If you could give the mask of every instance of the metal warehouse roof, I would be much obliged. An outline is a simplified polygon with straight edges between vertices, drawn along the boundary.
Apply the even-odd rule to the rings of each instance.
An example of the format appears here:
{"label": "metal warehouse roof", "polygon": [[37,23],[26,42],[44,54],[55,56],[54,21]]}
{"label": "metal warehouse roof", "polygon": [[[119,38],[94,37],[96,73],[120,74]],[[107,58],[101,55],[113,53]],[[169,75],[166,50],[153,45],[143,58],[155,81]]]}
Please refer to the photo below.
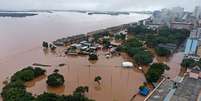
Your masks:
{"label": "metal warehouse roof", "polygon": [[186,45],[185,49],[185,53],[186,55],[189,54],[196,54],[196,52],[198,44],[198,40],[194,39],[188,39]]}

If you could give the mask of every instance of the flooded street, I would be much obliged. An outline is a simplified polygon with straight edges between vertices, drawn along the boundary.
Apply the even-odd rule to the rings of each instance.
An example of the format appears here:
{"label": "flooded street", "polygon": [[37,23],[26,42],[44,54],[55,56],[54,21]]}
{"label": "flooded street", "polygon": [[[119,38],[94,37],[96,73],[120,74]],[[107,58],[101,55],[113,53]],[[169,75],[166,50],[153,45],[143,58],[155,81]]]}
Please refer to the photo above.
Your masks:
{"label": "flooded street", "polygon": [[171,56],[169,58],[163,57],[156,57],[154,60],[154,62],[158,62],[167,64],[170,68],[171,69],[167,71],[166,70],[165,75],[171,78],[172,79],[173,79],[178,75],[179,75],[181,68],[180,64],[181,64],[182,61],[184,56],[184,52],[177,52],[175,53]]}

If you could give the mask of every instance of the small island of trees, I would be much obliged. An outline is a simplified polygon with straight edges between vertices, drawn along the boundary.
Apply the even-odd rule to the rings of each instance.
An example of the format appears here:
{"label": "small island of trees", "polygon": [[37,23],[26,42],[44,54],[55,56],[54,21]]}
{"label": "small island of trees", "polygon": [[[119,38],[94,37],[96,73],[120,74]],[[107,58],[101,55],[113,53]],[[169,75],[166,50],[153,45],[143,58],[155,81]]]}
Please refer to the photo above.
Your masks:
{"label": "small island of trees", "polygon": [[50,74],[48,77],[47,81],[46,81],[48,85],[49,86],[54,87],[58,87],[63,85],[65,81],[63,75],[62,75],[58,73],[60,71],[56,69],[55,68],[54,73]]}

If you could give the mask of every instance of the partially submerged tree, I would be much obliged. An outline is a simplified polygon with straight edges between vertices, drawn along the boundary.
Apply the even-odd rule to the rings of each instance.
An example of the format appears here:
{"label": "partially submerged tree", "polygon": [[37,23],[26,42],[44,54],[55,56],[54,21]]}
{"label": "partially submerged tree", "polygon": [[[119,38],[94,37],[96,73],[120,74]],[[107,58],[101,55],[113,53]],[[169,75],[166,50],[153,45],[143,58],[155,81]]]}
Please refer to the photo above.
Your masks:
{"label": "partially submerged tree", "polygon": [[56,72],[48,76],[48,78],[46,82],[47,82],[48,86],[54,87],[58,87],[63,85],[65,81],[63,75],[60,74]]}
{"label": "partially submerged tree", "polygon": [[89,54],[89,59],[87,60],[98,60],[98,58],[97,54],[93,53]]}
{"label": "partially submerged tree", "polygon": [[48,48],[49,47],[48,42],[43,41],[42,45],[44,48]]}
{"label": "partially submerged tree", "polygon": [[49,44],[50,49],[53,51],[55,51],[56,48],[57,47],[51,44]]}
{"label": "partially submerged tree", "polygon": [[100,85],[100,80],[102,80],[101,76],[96,76],[94,80],[96,82]]}
{"label": "partially submerged tree", "polygon": [[77,87],[75,91],[74,90],[73,94],[77,94],[84,95],[86,91],[87,93],[89,91],[89,87],[87,86],[80,86],[78,87]]}

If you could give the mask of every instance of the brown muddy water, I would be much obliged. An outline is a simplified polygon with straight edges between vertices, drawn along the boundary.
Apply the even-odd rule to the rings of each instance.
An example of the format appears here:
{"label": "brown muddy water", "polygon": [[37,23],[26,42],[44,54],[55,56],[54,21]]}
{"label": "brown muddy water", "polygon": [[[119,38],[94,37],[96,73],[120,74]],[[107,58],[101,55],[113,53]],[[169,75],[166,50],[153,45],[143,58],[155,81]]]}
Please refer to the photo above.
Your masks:
{"label": "brown muddy water", "polygon": [[154,60],[154,62],[158,62],[167,64],[170,68],[171,69],[167,71],[166,70],[165,75],[171,78],[172,79],[173,79],[178,75],[179,75],[181,68],[180,64],[181,64],[182,61],[184,56],[184,52],[176,52],[176,53],[169,57],[170,58],[162,57],[156,57]]}
{"label": "brown muddy water", "polygon": [[[2,82],[8,78],[14,73],[19,70],[34,63],[39,63],[43,64],[52,65],[52,67],[44,67],[47,71],[47,75],[51,74],[55,68],[59,69],[61,74],[63,74],[65,78],[65,86],[58,88],[53,88],[47,87],[46,82],[46,76],[42,76],[32,81],[27,83],[27,90],[35,95],[43,93],[44,91],[57,93],[58,94],[70,94],[74,91],[76,87],[81,86],[89,86],[89,92],[87,96],[98,101],[129,101],[134,94],[138,92],[138,88],[145,80],[143,73],[135,68],[133,69],[126,69],[121,67],[121,63],[127,59],[126,55],[120,56],[116,56],[109,59],[105,59],[104,52],[99,52],[99,60],[95,62],[89,62],[87,56],[79,56],[73,57],[71,56],[63,57],[63,54],[56,54],[49,51],[44,51],[40,46],[43,40],[51,41],[66,36],[89,32],[94,30],[108,27],[121,24],[133,22],[149,17],[149,15],[137,15],[137,14],[117,16],[99,15],[94,15],[90,16],[85,14],[73,13],[63,13],[62,12],[50,14],[42,13],[37,16],[22,18],[0,18],[0,42],[1,47],[0,54],[0,88],[2,88],[3,84]],[[161,61],[166,61],[169,65],[171,69],[166,73],[173,78],[179,73],[180,67],[180,62],[183,56],[183,53],[177,53],[167,60],[162,58],[157,58],[154,60]],[[94,81],[95,76],[101,76],[102,78],[101,84],[99,87]],[[144,97],[138,95],[133,101],[143,101]],[[62,67],[57,66],[62,63],[65,63],[66,65]],[[63,49],[59,49],[57,53],[61,53]]]}
{"label": "brown muddy water", "polygon": [[[121,62],[129,60],[127,56],[124,54],[107,59],[106,59],[105,54],[106,53],[102,51],[98,52],[99,57],[99,61],[88,61],[88,56],[64,56],[62,53],[64,48],[59,48],[56,53],[49,51],[45,51],[40,47],[32,49],[32,50],[16,56],[9,58],[9,61],[3,61],[0,65],[7,68],[2,70],[0,76],[4,78],[0,79],[2,83],[4,79],[5,81],[5,75],[13,73],[13,67],[15,66],[16,71],[26,66],[28,66],[34,63],[40,63],[44,64],[51,65],[51,67],[42,67],[47,70],[46,76],[42,76],[34,80],[27,83],[27,91],[31,92],[35,95],[41,94],[45,91],[47,92],[51,92],[59,94],[72,94],[76,87],[81,86],[89,86],[89,92],[87,95],[88,97],[96,100],[97,101],[129,101],[132,97],[132,96],[138,92],[138,88],[142,83],[146,81],[144,76],[142,72],[136,69],[136,67],[132,68],[121,68]],[[159,57],[155,58],[159,61],[166,62],[171,68],[166,74],[172,78],[179,74],[180,66],[180,62],[184,53],[177,53],[168,59]],[[47,76],[53,72],[55,68],[59,69],[61,74],[63,74],[65,78],[65,85],[61,87],[57,88],[52,88],[47,86],[46,82]],[[102,78],[101,84],[99,87],[94,81],[95,76],[101,76]],[[143,101],[144,97],[139,95],[132,101]],[[62,67],[57,66],[62,63],[65,63],[66,65]],[[3,84],[0,85],[3,86]]]}
{"label": "brown muddy water", "polygon": [[[98,52],[99,60],[91,62],[89,61],[87,56],[69,56],[63,57],[63,55],[59,54],[54,54],[50,52],[45,52],[39,47],[33,50],[26,53],[24,53],[19,56],[14,57],[11,59],[9,59],[9,62],[5,61],[1,64],[9,67],[5,69],[4,68],[1,74],[2,76],[8,73],[12,73],[12,67],[14,66],[18,67],[17,69],[23,68],[20,66],[27,66],[34,63],[39,63],[51,65],[53,66],[49,67],[44,67],[47,71],[47,75],[51,74],[55,68],[59,69],[61,74],[63,74],[65,78],[65,86],[58,88],[52,88],[47,86],[46,81],[46,76],[42,76],[32,81],[27,83],[27,91],[31,92],[35,95],[41,94],[45,91],[60,94],[70,94],[74,91],[76,87],[81,86],[89,86],[89,92],[87,96],[98,101],[128,101],[132,96],[138,92],[138,88],[144,81],[145,83],[145,78],[142,72],[132,68],[128,69],[129,68],[122,68],[121,65],[122,62],[128,60],[123,56],[115,56],[106,60],[105,52]],[[96,85],[98,84],[93,81],[96,76],[101,76],[102,78],[100,86]],[[134,101],[141,101],[145,98],[138,95]],[[57,66],[62,63],[65,63],[66,65],[62,67]],[[62,50],[58,50],[58,53],[62,53]]]}
{"label": "brown muddy water", "polygon": [[[87,57],[61,57],[51,53],[52,52],[44,52],[40,46],[43,41],[52,41],[62,37],[66,37],[71,35],[80,34],[96,30],[132,22],[136,22],[142,19],[148,18],[151,15],[140,15],[136,14],[115,16],[103,15],[90,15],[78,13],[72,13],[56,12],[51,14],[47,13],[39,13],[39,15],[30,17],[20,18],[0,17],[0,47],[1,45],[0,54],[0,88],[4,87],[3,86],[2,82],[8,78],[14,73],[19,70],[34,63],[39,63],[52,65],[52,67],[46,67],[47,71],[47,75],[53,72],[54,68],[59,68],[60,72],[65,76],[65,86],[57,89],[47,87],[45,82],[46,76],[41,77],[27,84],[28,88],[26,89],[34,94],[39,94],[45,91],[54,92],[60,94],[70,94],[77,87],[82,85],[89,86],[90,90],[87,96],[94,99],[98,101],[126,101],[130,99],[138,90],[139,85],[145,81],[143,74],[139,71],[132,69],[124,69],[120,67],[122,61],[124,61],[124,58],[120,56],[118,57],[114,57],[111,59],[107,59],[106,60],[104,56],[100,56],[100,60],[95,63],[89,62]],[[97,85],[94,81],[94,77],[98,75],[102,76],[101,86],[97,86]],[[57,67],[59,63],[64,63],[68,65],[62,67]],[[140,101],[144,98],[140,96],[136,98],[136,101]]]}

